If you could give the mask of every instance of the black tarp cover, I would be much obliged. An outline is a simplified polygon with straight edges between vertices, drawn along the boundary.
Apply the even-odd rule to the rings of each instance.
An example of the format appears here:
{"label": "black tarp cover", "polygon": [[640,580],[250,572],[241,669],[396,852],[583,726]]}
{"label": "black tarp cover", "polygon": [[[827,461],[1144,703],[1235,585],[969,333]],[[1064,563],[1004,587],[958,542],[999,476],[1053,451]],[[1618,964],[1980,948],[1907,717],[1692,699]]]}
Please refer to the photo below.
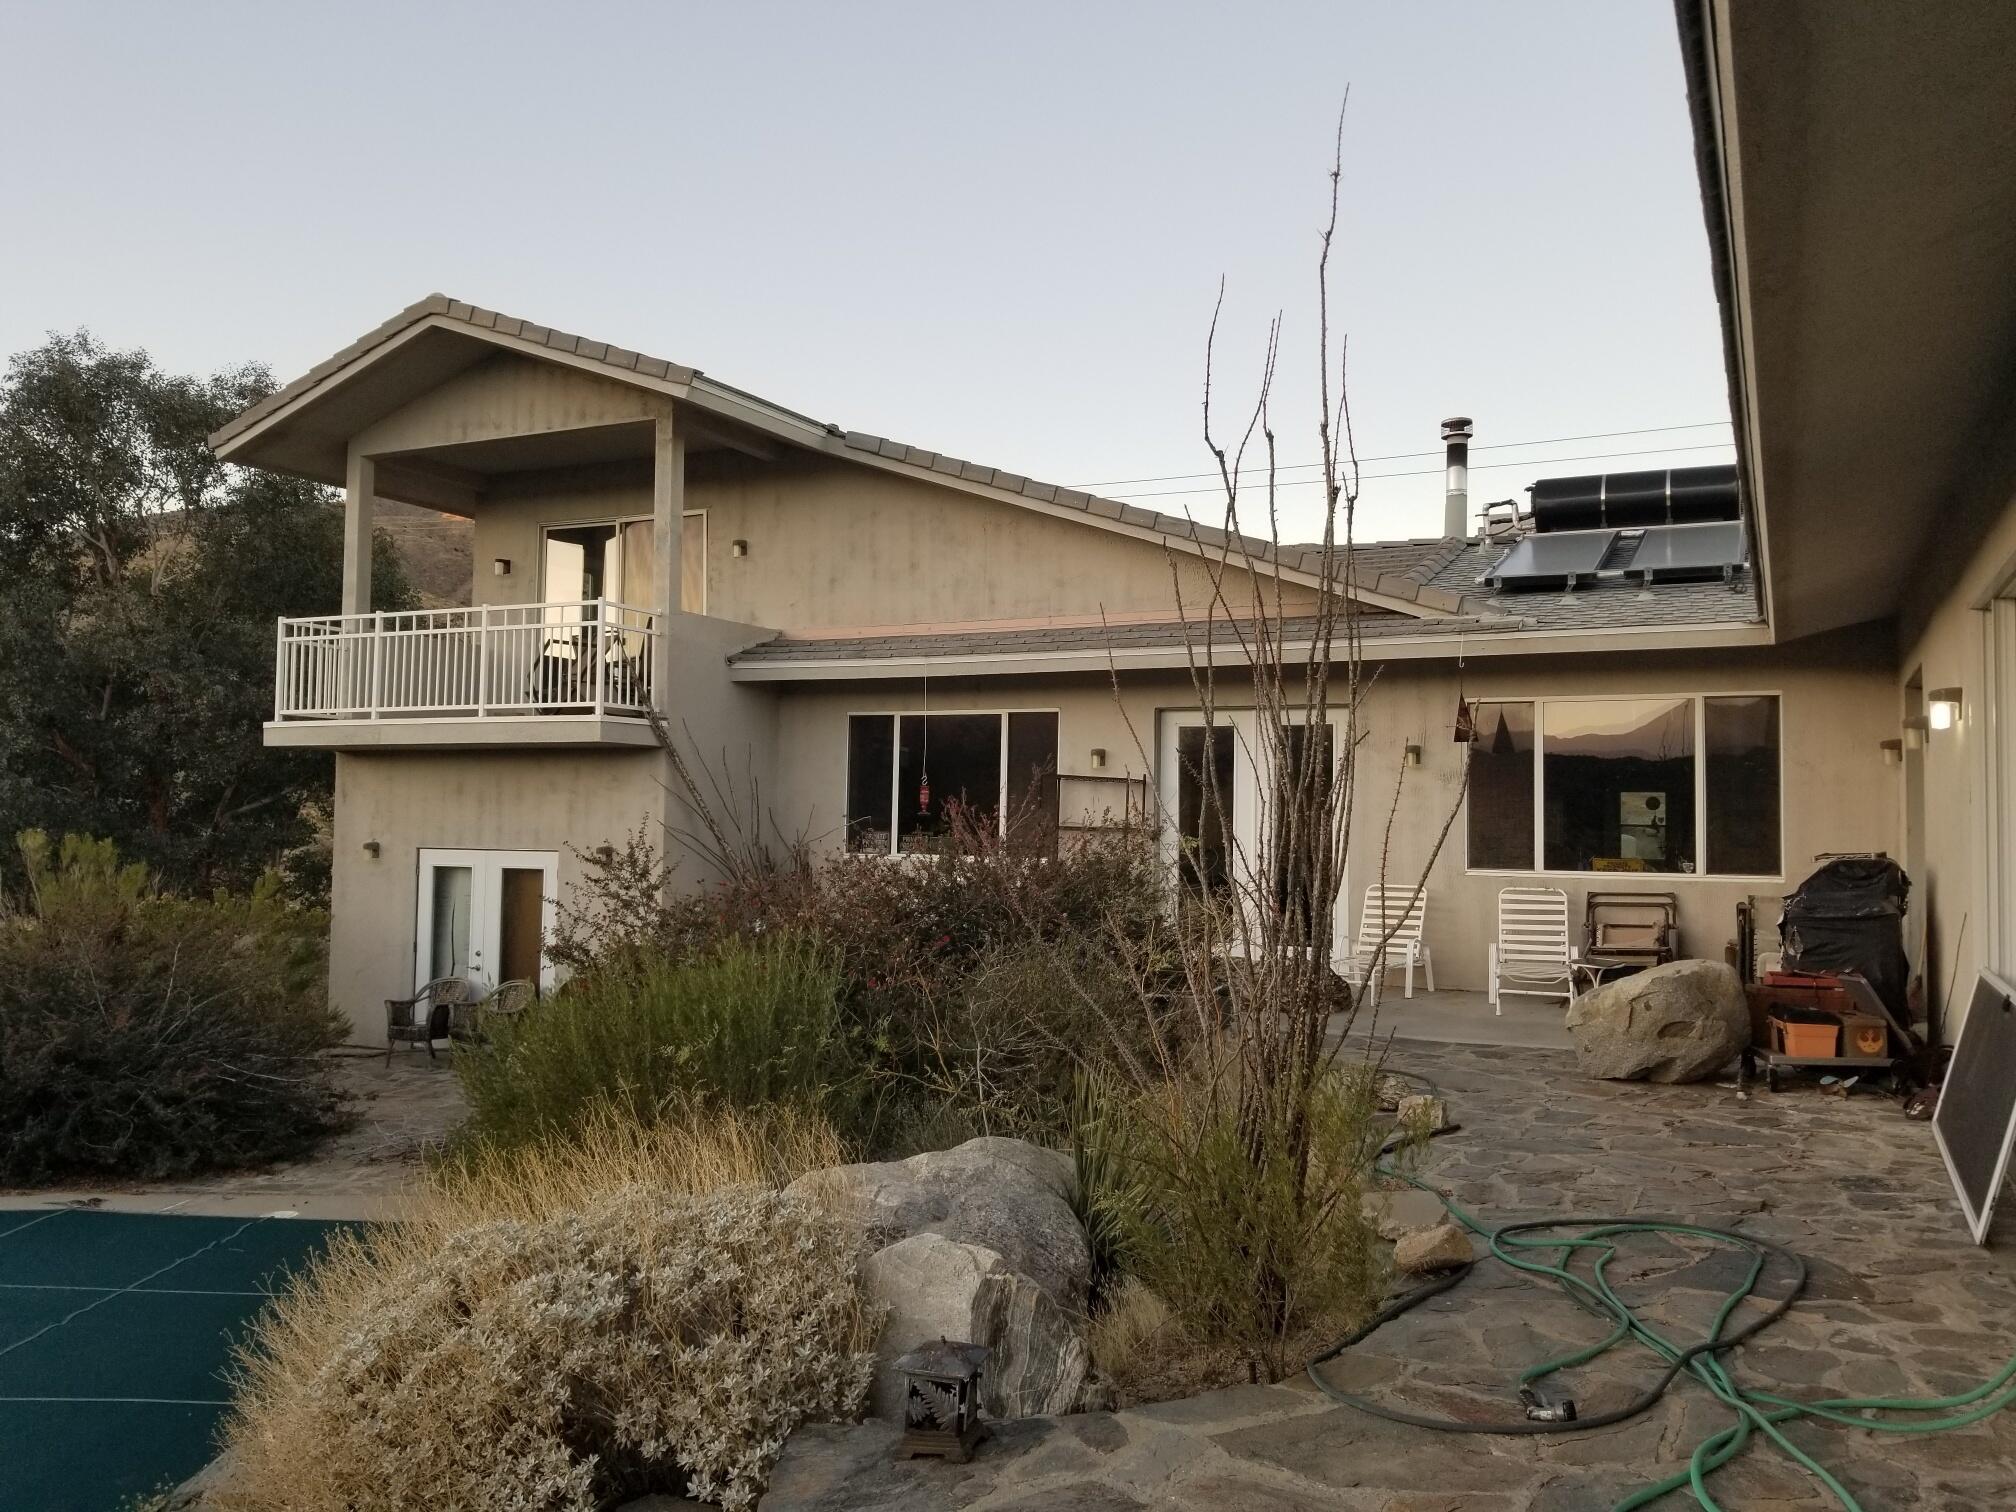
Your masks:
{"label": "black tarp cover", "polygon": [[1903,920],[1908,908],[1909,879],[1897,863],[1885,857],[1840,857],[1825,863],[1784,899],[1780,928],[1784,965],[1791,970],[1813,972],[1859,971],[1901,1023],[1909,1023],[1908,967],[1903,944]]}

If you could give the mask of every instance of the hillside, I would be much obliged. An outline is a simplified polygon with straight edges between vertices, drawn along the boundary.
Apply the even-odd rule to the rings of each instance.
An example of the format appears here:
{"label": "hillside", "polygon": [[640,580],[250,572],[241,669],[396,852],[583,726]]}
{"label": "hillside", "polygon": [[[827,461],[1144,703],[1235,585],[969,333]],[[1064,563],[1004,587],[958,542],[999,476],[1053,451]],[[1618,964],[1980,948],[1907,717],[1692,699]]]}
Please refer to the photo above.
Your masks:
{"label": "hillside", "polygon": [[472,601],[472,522],[465,518],[382,498],[375,506],[375,524],[393,541],[408,577],[416,591],[419,608],[464,607]]}

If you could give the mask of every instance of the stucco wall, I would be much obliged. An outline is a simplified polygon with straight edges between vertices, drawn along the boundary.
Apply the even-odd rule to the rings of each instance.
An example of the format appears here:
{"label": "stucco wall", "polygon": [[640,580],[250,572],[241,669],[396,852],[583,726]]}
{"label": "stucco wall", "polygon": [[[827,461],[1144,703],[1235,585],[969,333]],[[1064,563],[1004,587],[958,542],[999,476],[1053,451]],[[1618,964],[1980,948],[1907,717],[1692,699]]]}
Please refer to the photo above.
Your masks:
{"label": "stucco wall", "polygon": [[[383,1044],[385,998],[410,995],[416,983],[415,932],[419,849],[433,847],[557,852],[559,881],[563,897],[579,882],[581,864],[570,848],[617,841],[643,824],[656,829],[664,808],[663,756],[649,751],[613,751],[337,754],[329,982],[331,1002],[351,1018],[355,1043]],[[375,859],[363,849],[372,840],[381,848]]]}
{"label": "stucco wall", "polygon": [[[652,517],[653,501],[650,464],[647,459],[636,464],[506,476],[496,480],[475,511],[473,537],[473,602],[478,605],[526,604],[577,596],[576,585],[550,590],[543,583],[543,530],[548,526]],[[499,558],[511,563],[508,576],[496,576],[492,563]],[[621,596],[612,585],[610,597]]]}
{"label": "stucco wall", "polygon": [[[1923,969],[1930,1003],[1951,1005],[1945,1029],[1949,1041],[1957,1031],[1978,973],[1984,968],[2016,970],[2016,940],[1999,940],[1988,876],[1992,813],[1988,802],[1992,727],[1986,603],[2016,590],[2016,495],[2005,473],[1980,480],[1988,493],[1955,517],[1908,580],[1894,681],[1885,708],[1893,728],[1933,688],[1960,687],[1964,694],[1960,721],[1953,729],[1928,733],[1921,750],[1907,754],[1914,795],[1922,789],[1922,810],[1913,815],[1907,802],[1901,822],[1913,833],[1914,959]],[[2006,728],[2016,715],[2013,709],[1999,711]]]}
{"label": "stucco wall", "polygon": [[[1429,938],[1439,986],[1481,989],[1499,888],[1533,882],[1564,887],[1576,922],[1588,887],[1673,891],[1679,895],[1684,947],[1717,960],[1734,931],[1736,903],[1749,894],[1780,894],[1806,875],[1816,852],[1897,848],[1900,769],[1884,765],[1878,743],[1894,731],[1888,628],[1863,627],[1780,648],[1556,657],[1476,657],[1460,670],[1448,661],[1384,663],[1367,700],[1356,841],[1348,886],[1348,928],[1356,929],[1358,895],[1376,877],[1379,840],[1408,743],[1423,747],[1423,765],[1408,769],[1394,828],[1389,880],[1412,880],[1425,863],[1460,789],[1463,751],[1451,738],[1459,688],[1469,698],[1564,695],[1776,692],[1783,698],[1783,880],[1544,873],[1491,874],[1466,871],[1461,815],[1430,874]],[[1128,676],[1118,702],[1106,678],[932,681],[927,694],[930,710],[1024,708],[1059,709],[1060,772],[1087,773],[1091,747],[1109,751],[1108,775],[1152,772],[1158,712],[1194,708],[1197,701],[1186,677]],[[926,708],[925,690],[912,682],[788,688],[779,702],[776,810],[795,829],[830,849],[839,843],[845,780],[846,720],[848,713]],[[1227,690],[1223,705],[1242,701]]]}
{"label": "stucco wall", "polygon": [[[706,452],[689,458],[685,508],[706,513],[708,615],[798,631],[1016,619],[1166,616],[1179,601],[1200,609],[1210,594],[1206,565],[1181,555],[1173,578],[1169,554],[1158,544],[830,459],[795,455],[764,463],[732,453]],[[474,603],[530,603],[553,595],[540,583],[542,529],[548,525],[650,516],[653,498],[648,460],[498,477],[474,510]],[[1314,590],[1286,584],[1282,600],[1291,612],[1313,606]],[[1250,604],[1250,577],[1234,569],[1228,599]],[[500,557],[512,563],[509,577],[494,577],[491,563]],[[732,542],[746,541],[747,555],[734,556]]]}

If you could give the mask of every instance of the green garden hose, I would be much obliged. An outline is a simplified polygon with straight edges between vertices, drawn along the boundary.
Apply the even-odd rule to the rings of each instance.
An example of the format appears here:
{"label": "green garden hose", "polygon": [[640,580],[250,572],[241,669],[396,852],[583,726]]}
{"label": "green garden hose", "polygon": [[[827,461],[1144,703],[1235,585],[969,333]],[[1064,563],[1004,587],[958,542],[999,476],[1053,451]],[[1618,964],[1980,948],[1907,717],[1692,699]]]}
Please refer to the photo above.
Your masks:
{"label": "green garden hose", "polygon": [[[2016,1358],[1989,1380],[1965,1393],[1939,1398],[1835,1398],[1806,1401],[1739,1386],[1721,1356],[1783,1315],[1795,1301],[1806,1280],[1806,1263],[1791,1251],[1737,1231],[1700,1225],[1609,1217],[1558,1218],[1487,1227],[1435,1187],[1382,1163],[1376,1169],[1436,1196],[1457,1223],[1486,1241],[1492,1256],[1517,1270],[1556,1281],[1574,1302],[1612,1325],[1602,1340],[1528,1368],[1517,1378],[1523,1399],[1536,1404],[1535,1415],[1512,1423],[1479,1424],[1410,1413],[1344,1392],[1325,1380],[1318,1369],[1391,1320],[1457,1285],[1472,1267],[1468,1265],[1391,1302],[1360,1329],[1309,1365],[1310,1379],[1330,1398],[1388,1420],[1439,1431],[1504,1435],[1557,1434],[1611,1426],[1651,1408],[1683,1372],[1690,1373],[1736,1414],[1736,1421],[1696,1446],[1686,1470],[1644,1487],[1615,1505],[1612,1512],[1631,1512],[1685,1488],[1705,1512],[1722,1512],[1707,1488],[1707,1478],[1745,1449],[1754,1433],[1761,1433],[1822,1484],[1847,1512],[1864,1512],[1856,1498],[1818,1461],[1789,1441],[1778,1425],[1806,1417],[1884,1433],[1930,1433],[1974,1424],[2016,1401]],[[1735,1245],[1753,1256],[1746,1275],[1718,1308],[1705,1340],[1683,1348],[1646,1324],[1615,1292],[1606,1274],[1620,1238],[1640,1234],[1687,1236]],[[1663,1374],[1651,1388],[1620,1408],[1585,1417],[1567,1416],[1573,1409],[1548,1408],[1538,1383],[1557,1372],[1587,1363],[1629,1338],[1665,1362]],[[1733,1331],[1724,1332],[1735,1310],[1754,1295],[1772,1258],[1782,1259],[1790,1278],[1781,1296],[1764,1299],[1764,1311]],[[1870,1412],[1953,1413],[1933,1420],[1895,1421],[1862,1415]],[[1580,1251],[1594,1252],[1587,1279],[1568,1268]]]}

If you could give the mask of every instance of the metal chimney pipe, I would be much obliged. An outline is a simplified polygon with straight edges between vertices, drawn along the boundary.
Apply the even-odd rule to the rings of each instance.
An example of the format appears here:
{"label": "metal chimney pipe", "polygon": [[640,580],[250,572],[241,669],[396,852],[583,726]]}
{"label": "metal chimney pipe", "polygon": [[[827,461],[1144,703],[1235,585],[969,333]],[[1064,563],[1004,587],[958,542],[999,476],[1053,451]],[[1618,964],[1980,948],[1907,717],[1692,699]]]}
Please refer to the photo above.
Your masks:
{"label": "metal chimney pipe", "polygon": [[1471,418],[1459,416],[1442,421],[1442,436],[1446,445],[1446,486],[1443,537],[1468,539],[1471,533],[1468,500],[1468,451],[1473,432]]}

